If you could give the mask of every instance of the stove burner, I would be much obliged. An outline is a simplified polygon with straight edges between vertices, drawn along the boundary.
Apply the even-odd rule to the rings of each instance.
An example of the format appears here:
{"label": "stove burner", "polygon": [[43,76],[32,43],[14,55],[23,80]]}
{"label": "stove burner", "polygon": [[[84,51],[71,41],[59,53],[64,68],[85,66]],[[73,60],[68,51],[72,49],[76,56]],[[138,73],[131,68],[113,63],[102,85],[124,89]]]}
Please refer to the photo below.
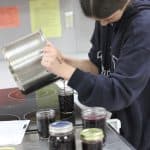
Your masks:
{"label": "stove burner", "polygon": [[24,119],[30,120],[32,122],[30,123],[35,123],[36,121],[36,111],[31,112],[27,113],[24,115]]}
{"label": "stove burner", "polygon": [[13,100],[20,101],[24,101],[25,99],[25,95],[23,95],[19,89],[16,89],[8,93],[8,98],[9,98]]}
{"label": "stove burner", "polygon": [[0,121],[5,121],[18,120],[20,119],[18,116],[9,114],[3,114],[5,115],[0,115]]}

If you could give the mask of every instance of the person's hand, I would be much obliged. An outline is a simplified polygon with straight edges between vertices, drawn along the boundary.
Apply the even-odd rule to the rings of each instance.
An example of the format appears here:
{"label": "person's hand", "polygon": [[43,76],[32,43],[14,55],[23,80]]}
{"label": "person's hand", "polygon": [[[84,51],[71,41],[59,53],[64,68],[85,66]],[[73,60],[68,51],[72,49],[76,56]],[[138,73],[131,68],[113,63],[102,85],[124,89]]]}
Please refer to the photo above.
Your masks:
{"label": "person's hand", "polygon": [[47,44],[43,49],[43,55],[41,63],[44,67],[46,67],[47,70],[51,72],[56,73],[58,69],[56,68],[59,68],[61,63],[63,62],[63,60],[61,56],[61,54],[52,44],[48,42]]}
{"label": "person's hand", "polygon": [[48,42],[46,46],[47,47],[44,47],[43,51],[43,55],[41,63],[46,69],[48,71],[52,73],[56,74],[56,75],[68,80],[71,76],[72,74],[75,70],[76,69],[71,66],[65,63],[61,54],[52,44]]}

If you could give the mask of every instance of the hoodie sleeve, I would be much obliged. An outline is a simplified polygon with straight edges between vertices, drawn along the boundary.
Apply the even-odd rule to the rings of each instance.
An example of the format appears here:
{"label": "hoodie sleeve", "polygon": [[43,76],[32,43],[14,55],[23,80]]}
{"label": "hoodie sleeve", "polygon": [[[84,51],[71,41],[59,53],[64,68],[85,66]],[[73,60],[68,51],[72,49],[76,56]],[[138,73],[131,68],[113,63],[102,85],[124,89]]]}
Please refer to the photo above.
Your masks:
{"label": "hoodie sleeve", "polygon": [[75,89],[78,93],[80,101],[84,104],[90,106],[101,106],[106,108],[111,111],[115,111],[120,110],[127,107],[133,103],[136,99],[142,92],[147,85],[150,80],[150,67],[149,69],[150,63],[150,31],[149,29],[150,23],[149,19],[144,18],[145,16],[150,17],[150,15],[146,16],[148,12],[143,13],[143,15],[139,15],[131,24],[127,34],[126,41],[120,52],[120,56],[114,73],[111,73],[109,77],[102,75],[94,75],[77,69],[72,76],[68,83],[68,85]]}

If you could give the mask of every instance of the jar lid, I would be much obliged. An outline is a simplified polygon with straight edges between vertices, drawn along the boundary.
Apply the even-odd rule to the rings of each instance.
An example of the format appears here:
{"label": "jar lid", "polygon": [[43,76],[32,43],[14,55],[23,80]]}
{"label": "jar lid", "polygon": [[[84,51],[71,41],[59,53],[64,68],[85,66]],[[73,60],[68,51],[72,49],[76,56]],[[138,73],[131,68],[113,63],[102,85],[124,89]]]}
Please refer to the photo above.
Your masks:
{"label": "jar lid", "polygon": [[67,121],[56,121],[58,122],[51,123],[49,126],[49,132],[52,134],[63,134],[73,131],[73,124],[71,122]]}
{"label": "jar lid", "polygon": [[81,141],[82,140],[89,142],[98,141],[103,141],[104,135],[103,130],[98,128],[89,128],[82,130],[80,134]]}

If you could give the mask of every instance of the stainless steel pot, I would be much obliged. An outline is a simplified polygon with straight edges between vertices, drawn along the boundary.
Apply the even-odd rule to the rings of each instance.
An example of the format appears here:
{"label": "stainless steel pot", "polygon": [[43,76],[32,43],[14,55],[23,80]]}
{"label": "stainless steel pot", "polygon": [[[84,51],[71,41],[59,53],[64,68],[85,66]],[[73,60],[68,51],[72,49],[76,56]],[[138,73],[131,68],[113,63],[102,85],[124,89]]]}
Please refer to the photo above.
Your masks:
{"label": "stainless steel pot", "polygon": [[20,90],[25,94],[27,94],[36,90],[55,81],[59,79],[59,77],[51,73],[47,72],[45,68],[41,65],[42,52],[42,48],[45,46],[47,41],[41,31],[34,33],[21,38],[9,44],[3,48],[2,49],[3,53],[5,58],[8,63],[10,72],[11,72]]}

